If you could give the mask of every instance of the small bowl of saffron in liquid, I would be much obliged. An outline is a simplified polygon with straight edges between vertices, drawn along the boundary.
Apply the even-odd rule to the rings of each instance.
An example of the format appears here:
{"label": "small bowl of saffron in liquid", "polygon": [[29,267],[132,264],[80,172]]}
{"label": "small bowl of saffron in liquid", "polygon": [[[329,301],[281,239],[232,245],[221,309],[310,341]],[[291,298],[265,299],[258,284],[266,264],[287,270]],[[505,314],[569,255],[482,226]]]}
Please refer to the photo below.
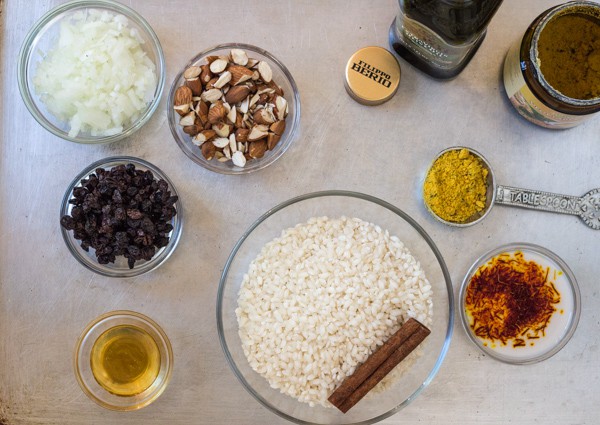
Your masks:
{"label": "small bowl of saffron in liquid", "polygon": [[468,271],[462,283],[459,296],[460,312],[463,326],[470,339],[485,353],[498,360],[513,364],[531,364],[547,359],[562,349],[574,333],[580,317],[580,291],[574,275],[561,258],[543,247],[526,243],[515,243],[502,246],[481,256]]}
{"label": "small bowl of saffron in liquid", "polygon": [[173,355],[171,345],[164,331],[151,319],[139,313],[128,311],[113,311],[100,316],[88,325],[77,342],[74,358],[74,364],[76,377],[84,393],[96,403],[108,409],[121,411],[136,410],[147,406],[159,397],[165,389],[170,378],[173,364]]}

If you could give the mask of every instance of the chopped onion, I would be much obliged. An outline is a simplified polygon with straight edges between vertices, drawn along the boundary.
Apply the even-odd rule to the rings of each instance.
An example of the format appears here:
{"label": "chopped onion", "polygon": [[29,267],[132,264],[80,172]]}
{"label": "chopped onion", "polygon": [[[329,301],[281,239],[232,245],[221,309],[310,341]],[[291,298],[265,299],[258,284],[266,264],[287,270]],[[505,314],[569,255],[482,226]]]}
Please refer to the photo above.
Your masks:
{"label": "chopped onion", "polygon": [[105,136],[117,134],[139,117],[153,99],[157,81],[155,65],[142,48],[144,41],[136,29],[128,26],[128,19],[122,15],[114,15],[106,11],[75,12],[71,20],[62,21],[57,43],[38,65],[33,81],[35,89],[50,112],[59,119],[70,123],[69,136],[74,137],[81,132],[94,136]]}

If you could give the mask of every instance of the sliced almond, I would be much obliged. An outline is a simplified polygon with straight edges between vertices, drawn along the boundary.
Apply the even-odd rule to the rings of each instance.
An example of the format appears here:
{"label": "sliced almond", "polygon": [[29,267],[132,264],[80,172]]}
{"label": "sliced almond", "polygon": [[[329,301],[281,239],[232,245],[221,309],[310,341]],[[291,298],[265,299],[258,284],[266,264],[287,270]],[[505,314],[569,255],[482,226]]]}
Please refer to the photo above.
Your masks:
{"label": "sliced almond", "polygon": [[281,138],[281,136],[277,134],[273,133],[269,133],[267,140],[267,146],[268,150],[272,150],[280,140]]}
{"label": "sliced almond", "polygon": [[243,66],[233,64],[228,67],[228,71],[232,74],[231,84],[235,86],[247,81],[252,78],[253,71]]}
{"label": "sliced almond", "polygon": [[268,131],[263,129],[260,125],[256,125],[251,129],[247,140],[251,142],[259,140],[264,138],[268,136]]}
{"label": "sliced almond", "polygon": [[267,83],[271,81],[272,79],[272,72],[271,68],[267,62],[263,61],[260,61],[258,65],[258,70],[263,81]]}
{"label": "sliced almond", "polygon": [[248,62],[248,57],[245,51],[240,49],[232,49],[230,53],[232,58],[233,62],[238,65],[245,66]]}
{"label": "sliced almond", "polygon": [[198,101],[195,106],[194,111],[200,120],[203,125],[207,123],[208,121],[208,112],[209,108],[207,103],[202,101]]}
{"label": "sliced almond", "polygon": [[218,79],[213,85],[215,88],[219,88],[219,89],[223,87],[230,82],[232,78],[232,74],[228,71],[225,71],[220,75]]}
{"label": "sliced almond", "polygon": [[245,65],[249,68],[252,68],[256,66],[259,62],[258,60],[251,58],[249,58],[248,61],[249,62]]}
{"label": "sliced almond", "polygon": [[214,74],[218,74],[222,72],[226,69],[227,65],[228,64],[226,60],[221,58],[219,58],[210,63],[210,71]]}
{"label": "sliced almond", "polygon": [[239,111],[243,114],[245,114],[248,112],[249,106],[250,97],[248,95],[241,103],[239,107]]}
{"label": "sliced almond", "polygon": [[248,81],[244,83],[249,88],[251,93],[255,93],[257,91],[257,87],[255,82],[251,80]]}
{"label": "sliced almond", "polygon": [[288,104],[286,100],[286,99],[281,96],[277,96],[275,100],[275,104],[277,109],[277,119],[279,120],[284,120],[287,114],[287,108]]}
{"label": "sliced almond", "polygon": [[190,110],[190,104],[184,104],[182,105],[174,106],[174,110],[181,116],[183,116],[187,114]]}
{"label": "sliced almond", "polygon": [[223,154],[224,154],[226,158],[231,159],[231,152],[229,146],[225,146],[223,149]]}
{"label": "sliced almond", "polygon": [[270,95],[266,93],[262,93],[264,94],[260,94],[259,97],[258,101],[255,103],[258,105],[262,105],[262,106],[266,105],[270,98]]}
{"label": "sliced almond", "polygon": [[192,111],[193,112],[189,112],[184,116],[180,119],[179,124],[184,127],[194,125],[196,116],[194,112]]}
{"label": "sliced almond", "polygon": [[232,132],[229,137],[229,147],[232,153],[236,152],[237,150],[237,145],[236,141],[235,136]]}
{"label": "sliced almond", "polygon": [[236,141],[244,143],[245,142],[248,140],[248,136],[251,130],[243,128],[238,128],[235,132]]}
{"label": "sliced almond", "polygon": [[202,92],[203,87],[199,77],[198,77],[190,79],[186,79],[184,84],[191,89],[193,96],[200,96]]}
{"label": "sliced almond", "polygon": [[255,81],[259,80],[260,76],[260,75],[259,71],[254,71],[251,78]]}
{"label": "sliced almond", "polygon": [[250,99],[249,106],[249,108],[251,108],[259,101],[260,97],[260,95],[256,94]]}
{"label": "sliced almond", "polygon": [[201,132],[197,134],[192,138],[192,143],[199,147],[201,146],[207,141],[205,136],[202,135],[202,132]]}
{"label": "sliced almond", "polygon": [[206,83],[205,87],[207,90],[210,89],[217,88],[213,85],[218,81],[218,77],[214,77],[207,83]]}
{"label": "sliced almond", "polygon": [[262,85],[258,87],[257,88],[257,94],[261,95],[264,93],[271,94],[275,93],[275,90],[272,88],[265,86],[267,85]]}
{"label": "sliced almond", "polygon": [[226,115],[226,111],[222,101],[218,99],[218,101],[214,103],[208,112],[208,123],[215,124],[221,121]]}
{"label": "sliced almond", "polygon": [[277,135],[282,135],[285,130],[286,125],[285,121],[281,120],[275,122],[269,127],[272,132]]}
{"label": "sliced almond", "polygon": [[238,103],[245,99],[248,95],[250,93],[250,89],[248,87],[241,85],[243,86],[237,86],[231,87],[225,96],[225,100],[229,103],[233,105]]}
{"label": "sliced almond", "polygon": [[236,166],[240,167],[244,167],[246,164],[246,159],[243,153],[239,151],[236,151],[232,156],[232,161]]}
{"label": "sliced almond", "polygon": [[200,66],[191,66],[185,70],[183,75],[186,80],[196,78],[200,76],[202,70]]}
{"label": "sliced almond", "polygon": [[271,82],[267,83],[267,86],[270,88],[274,89],[276,94],[280,96],[283,96],[284,94],[283,89],[272,80]]}
{"label": "sliced almond", "polygon": [[223,148],[229,144],[229,139],[226,137],[218,137],[220,138],[215,138],[212,142],[213,145],[218,148]]}
{"label": "sliced almond", "polygon": [[200,100],[196,101],[192,104],[190,109],[194,112],[198,118],[206,118],[206,116],[208,109],[208,104],[202,101],[203,100]]}
{"label": "sliced almond", "polygon": [[256,111],[253,115],[254,121],[258,124],[269,124],[269,125],[275,122],[275,118],[272,112],[270,111],[266,108],[262,108],[262,109]]}
{"label": "sliced almond", "polygon": [[219,137],[224,138],[228,137],[230,133],[230,127],[228,124],[220,123],[212,126],[212,128],[216,133]]}
{"label": "sliced almond", "polygon": [[245,144],[241,142],[237,142],[237,150],[242,151],[240,152],[245,153]]}
{"label": "sliced almond", "polygon": [[183,127],[183,131],[187,134],[193,137],[194,136],[200,132],[202,128],[200,126],[193,124],[194,125],[185,126]]}
{"label": "sliced almond", "polygon": [[235,104],[234,106],[230,108],[230,110],[227,115],[228,120],[233,124],[235,124],[237,115],[236,113],[236,109]]}
{"label": "sliced almond", "polygon": [[204,130],[197,134],[193,139],[193,143],[199,146],[215,137],[216,134],[214,130],[210,129],[212,130]]}
{"label": "sliced almond", "polygon": [[211,72],[208,64],[200,66],[201,70],[200,79],[203,84],[207,84],[213,77],[213,76],[212,72]]}
{"label": "sliced almond", "polygon": [[252,116],[248,114],[244,114],[243,119],[243,123],[245,127],[249,129],[252,128],[253,124],[253,120]]}
{"label": "sliced almond", "polygon": [[174,97],[174,106],[176,107],[186,105],[192,103],[193,94],[190,88],[186,86],[181,86],[177,88]]}
{"label": "sliced almond", "polygon": [[236,113],[236,119],[234,123],[235,127],[237,128],[241,128],[243,125],[243,115],[240,113]]}
{"label": "sliced almond", "polygon": [[215,155],[216,151],[216,147],[211,143],[205,143],[201,145],[201,152],[205,159],[210,161]]}
{"label": "sliced almond", "polygon": [[258,141],[250,142],[248,151],[249,155],[253,158],[262,158],[264,155],[267,149],[267,141],[265,140],[260,140]]}
{"label": "sliced almond", "polygon": [[209,89],[211,90],[204,91],[201,96],[202,100],[206,102],[214,103],[222,97],[222,93],[221,90],[217,89]]}

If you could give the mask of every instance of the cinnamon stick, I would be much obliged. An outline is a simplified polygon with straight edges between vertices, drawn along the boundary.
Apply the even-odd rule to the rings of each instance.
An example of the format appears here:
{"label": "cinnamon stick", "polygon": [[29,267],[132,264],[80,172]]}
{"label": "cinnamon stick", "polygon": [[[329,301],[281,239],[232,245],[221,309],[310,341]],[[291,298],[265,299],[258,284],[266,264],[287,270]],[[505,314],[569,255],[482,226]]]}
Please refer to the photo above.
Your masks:
{"label": "cinnamon stick", "polygon": [[430,334],[430,330],[415,319],[410,318],[403,324],[401,328],[361,365],[355,370],[354,374],[347,378],[333,393],[328,400],[341,411],[345,413],[357,403],[398,364],[405,358]]}

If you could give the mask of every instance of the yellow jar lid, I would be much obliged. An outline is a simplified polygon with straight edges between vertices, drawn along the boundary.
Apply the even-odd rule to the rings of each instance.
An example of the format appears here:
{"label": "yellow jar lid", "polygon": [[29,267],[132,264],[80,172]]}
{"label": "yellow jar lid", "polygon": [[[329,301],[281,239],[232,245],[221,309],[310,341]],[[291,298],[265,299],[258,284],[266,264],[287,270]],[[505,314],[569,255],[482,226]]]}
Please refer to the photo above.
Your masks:
{"label": "yellow jar lid", "polygon": [[399,86],[401,71],[399,63],[392,53],[381,47],[371,46],[360,49],[352,55],[347,64],[345,72],[345,86],[348,93],[358,102],[367,105],[375,105],[383,103],[391,98],[396,92]]}

